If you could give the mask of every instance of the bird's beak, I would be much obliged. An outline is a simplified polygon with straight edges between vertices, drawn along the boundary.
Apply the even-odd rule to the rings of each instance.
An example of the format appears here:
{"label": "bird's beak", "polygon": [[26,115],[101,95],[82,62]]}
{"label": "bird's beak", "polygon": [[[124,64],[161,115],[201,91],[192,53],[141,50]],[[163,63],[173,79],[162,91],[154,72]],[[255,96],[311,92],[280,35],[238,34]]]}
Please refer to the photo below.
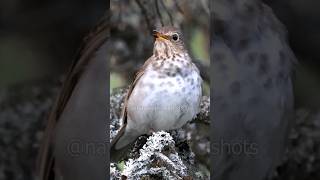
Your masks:
{"label": "bird's beak", "polygon": [[155,30],[153,31],[153,35],[156,39],[157,40],[167,40],[170,38],[168,36],[161,33]]}

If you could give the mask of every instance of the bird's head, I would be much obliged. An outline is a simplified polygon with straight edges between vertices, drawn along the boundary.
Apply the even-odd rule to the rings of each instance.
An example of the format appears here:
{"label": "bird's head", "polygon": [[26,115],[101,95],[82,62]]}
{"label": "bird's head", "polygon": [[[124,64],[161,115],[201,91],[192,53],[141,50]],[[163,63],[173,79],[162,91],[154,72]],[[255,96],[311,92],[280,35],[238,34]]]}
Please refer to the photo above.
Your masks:
{"label": "bird's head", "polygon": [[154,49],[153,51],[155,56],[171,56],[174,54],[181,53],[185,53],[185,50],[183,40],[183,36],[182,34],[177,28],[168,26],[165,26],[153,31],[153,35],[155,38]]}

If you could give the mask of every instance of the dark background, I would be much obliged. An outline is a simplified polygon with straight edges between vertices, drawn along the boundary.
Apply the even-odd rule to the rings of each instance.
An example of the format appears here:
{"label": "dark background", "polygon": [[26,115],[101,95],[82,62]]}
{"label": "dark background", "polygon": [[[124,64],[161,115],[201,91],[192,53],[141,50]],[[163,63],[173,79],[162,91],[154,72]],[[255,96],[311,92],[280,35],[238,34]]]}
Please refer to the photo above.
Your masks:
{"label": "dark background", "polygon": [[77,49],[80,45],[82,39],[103,14],[106,9],[106,1],[100,0],[32,0],[28,1],[18,0],[0,0],[0,87],[4,87],[8,86],[46,78],[56,78],[66,71],[66,69],[75,56]]}
{"label": "dark background", "polygon": [[296,102],[296,106],[306,106],[313,109],[319,109],[320,105],[320,55],[319,51],[320,43],[320,1],[314,0],[306,0],[302,1],[298,0],[264,0],[264,2],[271,6],[276,15],[285,25],[288,31],[289,37],[290,45],[299,61],[299,65],[296,70],[295,88]]}

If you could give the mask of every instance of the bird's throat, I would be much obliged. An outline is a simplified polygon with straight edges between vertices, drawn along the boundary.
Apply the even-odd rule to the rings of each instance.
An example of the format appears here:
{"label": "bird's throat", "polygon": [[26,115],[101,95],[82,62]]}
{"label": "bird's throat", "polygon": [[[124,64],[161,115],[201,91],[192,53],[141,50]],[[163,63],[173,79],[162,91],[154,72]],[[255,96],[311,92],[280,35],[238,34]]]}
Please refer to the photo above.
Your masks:
{"label": "bird's throat", "polygon": [[168,41],[167,43],[166,40],[157,40],[154,45],[154,49],[153,52],[154,56],[163,58],[168,59],[168,58],[173,56],[175,49],[175,48],[170,45]]}

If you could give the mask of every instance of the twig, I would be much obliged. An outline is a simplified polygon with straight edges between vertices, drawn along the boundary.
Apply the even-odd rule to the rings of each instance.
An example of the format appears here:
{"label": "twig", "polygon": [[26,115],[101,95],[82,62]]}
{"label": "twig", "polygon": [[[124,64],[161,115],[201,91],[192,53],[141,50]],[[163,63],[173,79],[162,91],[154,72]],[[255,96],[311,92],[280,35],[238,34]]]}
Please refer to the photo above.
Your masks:
{"label": "twig", "polygon": [[201,0],[201,4],[203,8],[207,15],[210,15],[210,12],[208,4],[207,5],[205,0]]}
{"label": "twig", "polygon": [[[162,26],[164,26],[164,25],[161,14],[159,9],[158,0],[155,0],[155,5],[157,14],[160,20]],[[159,1],[163,2],[161,0]]]}
{"label": "twig", "polygon": [[171,14],[167,8],[162,0],[160,0],[161,4],[165,10],[166,12],[169,17],[171,25],[174,26],[173,19],[172,15]]}
{"label": "twig", "polygon": [[185,14],[184,13],[180,6],[179,7],[179,2],[178,4],[177,0],[174,0],[174,3],[179,13],[180,11],[181,14]]}
{"label": "twig", "polygon": [[151,26],[150,19],[149,19],[147,11],[140,1],[141,0],[136,0],[136,2],[140,8],[142,12],[142,14],[143,14],[149,30],[150,30],[151,33],[153,29],[153,26]]}

